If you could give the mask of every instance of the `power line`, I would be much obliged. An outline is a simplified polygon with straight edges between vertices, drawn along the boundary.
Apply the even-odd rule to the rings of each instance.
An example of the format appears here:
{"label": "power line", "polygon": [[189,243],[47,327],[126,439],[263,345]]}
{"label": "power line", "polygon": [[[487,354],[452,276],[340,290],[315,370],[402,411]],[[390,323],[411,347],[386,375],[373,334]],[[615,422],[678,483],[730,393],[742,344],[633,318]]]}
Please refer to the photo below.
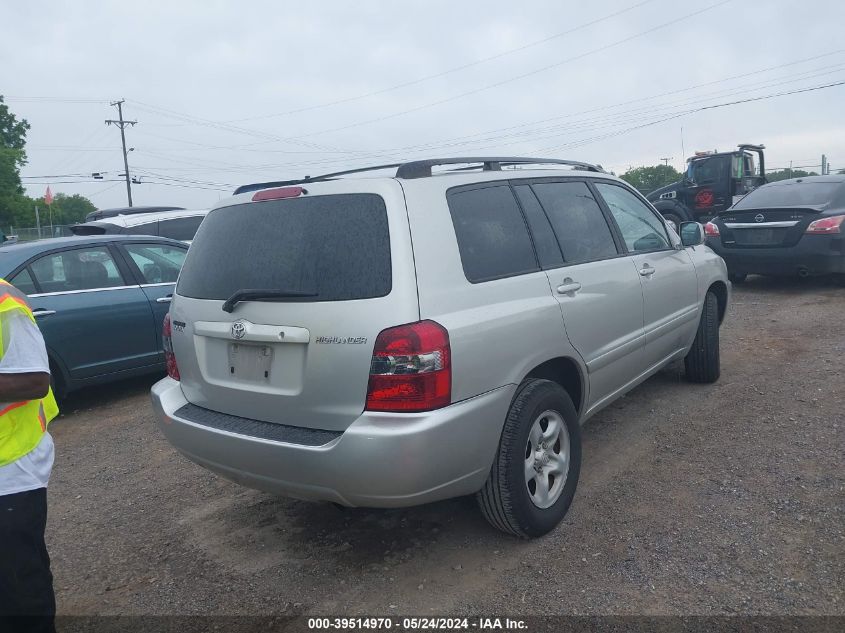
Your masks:
{"label": "power line", "polygon": [[422,83],[477,66],[519,52],[538,46],[629,12],[650,3],[655,0],[645,0],[620,10],[533,42],[486,57],[435,73],[366,93],[282,112],[244,118],[227,120],[226,123],[234,123],[259,120],[280,117],[352,102],[383,94]]}
{"label": "power line", "polygon": [[[283,138],[270,134],[247,128],[232,126],[225,123],[202,119],[135,100],[129,100],[143,109],[176,119],[252,136],[293,143],[301,144],[318,149],[338,150],[338,148],[316,145],[302,140],[308,137],[327,133],[340,131],[387,120],[426,109],[494,88],[547,71],[560,66],[615,47],[650,34],[724,5],[732,0],[722,0],[711,5],[614,42],[546,66],[497,82],[439,100],[387,115],[346,125]],[[386,158],[395,158],[390,155],[381,155]]]}
{"label": "power line", "polygon": [[814,91],[845,85],[845,81],[841,81],[828,84],[801,89],[777,93],[724,103],[704,106],[677,113],[671,116],[606,135],[572,143],[564,146],[542,148],[534,151],[540,152],[549,151],[561,148],[579,147],[589,143],[623,134],[684,116],[702,111],[721,108],[746,103],[760,101],[778,97]]}
{"label": "power line", "polygon": [[698,10],[627,37],[566,59],[516,76],[448,97],[390,114],[333,128],[329,128],[299,135],[293,138],[300,139],[323,134],[341,131],[388,120],[423,110],[508,84],[552,69],[597,53],[602,52],[655,32],[719,7],[732,0],[721,0],[721,1]]}

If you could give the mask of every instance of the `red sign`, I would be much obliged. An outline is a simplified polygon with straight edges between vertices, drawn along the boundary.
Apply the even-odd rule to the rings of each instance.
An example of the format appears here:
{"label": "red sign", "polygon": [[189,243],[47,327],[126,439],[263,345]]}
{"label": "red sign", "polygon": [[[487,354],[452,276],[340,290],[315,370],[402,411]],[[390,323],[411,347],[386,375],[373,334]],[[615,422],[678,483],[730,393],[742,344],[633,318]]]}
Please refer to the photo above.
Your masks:
{"label": "red sign", "polygon": [[698,191],[694,198],[696,208],[708,208],[713,206],[714,202],[714,195],[712,190],[707,189],[703,189]]}

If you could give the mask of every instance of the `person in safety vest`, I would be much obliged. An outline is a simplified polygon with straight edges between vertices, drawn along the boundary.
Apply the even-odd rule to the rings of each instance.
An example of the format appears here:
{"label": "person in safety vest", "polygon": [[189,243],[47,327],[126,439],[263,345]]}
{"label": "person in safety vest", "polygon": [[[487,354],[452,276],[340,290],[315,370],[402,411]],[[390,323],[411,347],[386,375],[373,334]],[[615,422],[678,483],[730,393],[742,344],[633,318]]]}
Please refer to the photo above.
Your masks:
{"label": "person in safety vest", "polygon": [[44,538],[47,513],[46,489],[54,460],[54,444],[46,427],[59,411],[50,386],[50,369],[45,343],[28,303],[26,295],[0,278],[0,631],[34,630],[54,631],[55,601],[50,563]]}

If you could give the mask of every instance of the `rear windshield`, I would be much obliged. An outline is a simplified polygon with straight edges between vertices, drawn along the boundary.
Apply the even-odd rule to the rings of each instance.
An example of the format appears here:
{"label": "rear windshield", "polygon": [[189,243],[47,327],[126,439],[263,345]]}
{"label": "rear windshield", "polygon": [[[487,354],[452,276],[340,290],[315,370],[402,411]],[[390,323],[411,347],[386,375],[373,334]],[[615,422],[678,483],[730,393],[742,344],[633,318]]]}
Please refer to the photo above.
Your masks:
{"label": "rear windshield", "polygon": [[254,289],[312,293],[316,296],[290,298],[286,300],[300,302],[364,299],[384,296],[390,293],[392,278],[387,214],[384,200],[376,194],[342,194],[250,203],[217,209],[207,216],[189,250],[177,287],[178,295],[201,299],[226,300],[239,290]]}
{"label": "rear windshield", "polygon": [[818,206],[830,203],[842,184],[834,182],[805,182],[792,184],[773,184],[761,187],[753,191],[739,201],[733,208],[737,209],[744,209],[766,207]]}

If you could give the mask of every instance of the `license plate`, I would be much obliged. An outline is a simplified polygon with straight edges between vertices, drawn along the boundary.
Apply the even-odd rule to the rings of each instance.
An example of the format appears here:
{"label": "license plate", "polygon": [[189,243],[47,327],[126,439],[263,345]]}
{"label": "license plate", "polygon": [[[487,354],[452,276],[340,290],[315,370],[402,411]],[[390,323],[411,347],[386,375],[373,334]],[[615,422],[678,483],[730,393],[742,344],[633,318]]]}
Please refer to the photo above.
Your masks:
{"label": "license plate", "polygon": [[230,375],[239,379],[254,381],[264,381],[269,380],[273,349],[269,346],[238,343],[230,343],[228,349],[229,367]]}
{"label": "license plate", "polygon": [[734,234],[737,244],[759,245],[766,244],[775,244],[781,242],[783,238],[783,229],[768,229],[762,228],[760,229],[736,229]]}

